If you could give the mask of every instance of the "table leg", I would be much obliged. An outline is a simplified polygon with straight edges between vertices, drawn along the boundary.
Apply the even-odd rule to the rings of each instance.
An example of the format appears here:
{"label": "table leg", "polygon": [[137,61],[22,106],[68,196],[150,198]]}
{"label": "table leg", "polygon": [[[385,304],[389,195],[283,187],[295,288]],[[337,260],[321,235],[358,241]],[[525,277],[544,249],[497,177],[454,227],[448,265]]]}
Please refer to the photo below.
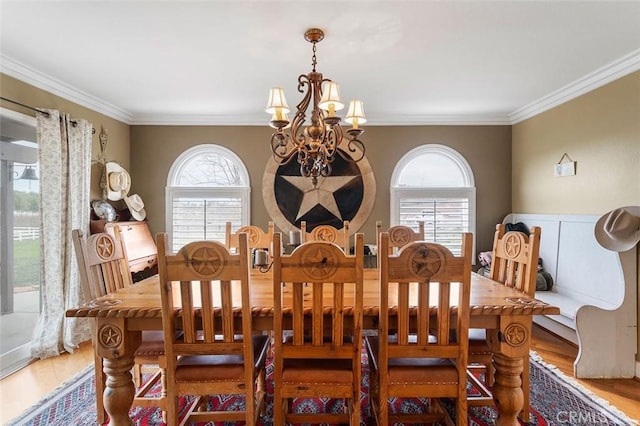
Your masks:
{"label": "table leg", "polygon": [[523,409],[525,399],[522,387],[523,357],[529,357],[529,351],[532,319],[531,315],[501,315],[499,329],[492,329],[487,331],[487,342],[493,353],[493,365],[496,371],[494,385],[492,391],[494,401],[498,409],[498,417],[495,424],[501,426],[505,425],[514,426],[520,425],[517,417]]}
{"label": "table leg", "polygon": [[511,425],[519,425],[517,417],[523,407],[524,399],[522,388],[521,374],[523,370],[523,361],[521,357],[511,358],[497,353],[493,355],[493,364],[496,370],[494,386],[492,390],[494,401],[499,411],[499,416],[496,422],[496,426]]}
{"label": "table leg", "polygon": [[129,426],[133,424],[129,416],[129,411],[135,395],[135,388],[131,372],[134,362],[134,354],[141,342],[141,331],[127,331],[125,318],[102,318],[98,317],[96,327],[96,347],[97,355],[103,358],[103,371],[106,377],[103,399],[104,406],[110,420],[109,425],[118,426]]}
{"label": "table leg", "polygon": [[135,394],[135,387],[132,378],[131,372],[134,362],[134,356],[124,356],[120,358],[110,359],[104,359],[103,364],[104,372],[106,375],[106,384],[103,396],[103,402],[110,419],[110,425],[119,426],[128,426],[133,424],[129,416],[129,410],[132,404]]}

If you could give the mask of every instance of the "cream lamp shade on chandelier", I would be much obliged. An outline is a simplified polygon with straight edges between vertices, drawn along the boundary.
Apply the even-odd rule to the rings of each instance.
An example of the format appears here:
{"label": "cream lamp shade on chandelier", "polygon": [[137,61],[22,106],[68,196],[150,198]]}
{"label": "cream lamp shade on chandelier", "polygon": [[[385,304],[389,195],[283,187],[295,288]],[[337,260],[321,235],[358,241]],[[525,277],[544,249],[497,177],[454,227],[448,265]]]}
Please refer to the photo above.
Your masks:
{"label": "cream lamp shade on chandelier", "polygon": [[[298,91],[304,95],[291,122],[288,116],[290,110],[285,97],[284,90],[280,87],[271,88],[267,105],[265,111],[271,115],[270,126],[276,129],[271,138],[271,148],[274,160],[281,165],[287,164],[295,158],[300,165],[301,176],[312,178],[314,187],[318,182],[318,177],[331,175],[331,164],[337,154],[345,160],[351,162],[358,162],[364,157],[365,149],[364,145],[358,138],[365,131],[358,126],[367,122],[362,100],[351,100],[344,122],[352,125],[346,132],[349,141],[345,142],[344,131],[340,124],[341,118],[335,114],[344,108],[340,96],[338,83],[324,78],[322,73],[316,71],[316,44],[324,39],[324,31],[315,28],[305,31],[305,39],[313,44],[312,71],[308,74],[301,74],[298,79]],[[306,125],[308,108],[311,104],[310,124]]]}

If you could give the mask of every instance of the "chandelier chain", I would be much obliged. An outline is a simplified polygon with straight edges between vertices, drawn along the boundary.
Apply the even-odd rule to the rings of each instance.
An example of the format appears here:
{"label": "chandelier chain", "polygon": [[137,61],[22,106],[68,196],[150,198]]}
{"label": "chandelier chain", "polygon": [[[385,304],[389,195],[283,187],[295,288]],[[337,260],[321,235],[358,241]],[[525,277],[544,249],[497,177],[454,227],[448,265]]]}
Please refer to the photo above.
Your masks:
{"label": "chandelier chain", "polygon": [[316,54],[317,51],[316,42],[313,42],[312,45],[313,45],[312,48],[313,53],[312,58],[312,71],[315,72],[316,72],[317,59]]}

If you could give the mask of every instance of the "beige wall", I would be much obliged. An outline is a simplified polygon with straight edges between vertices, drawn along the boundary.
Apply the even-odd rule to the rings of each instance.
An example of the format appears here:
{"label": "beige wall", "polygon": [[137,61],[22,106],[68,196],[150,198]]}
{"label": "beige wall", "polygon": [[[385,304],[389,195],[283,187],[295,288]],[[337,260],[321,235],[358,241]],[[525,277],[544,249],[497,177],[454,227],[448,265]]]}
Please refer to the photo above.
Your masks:
{"label": "beige wall", "polygon": [[[376,178],[377,194],[372,213],[360,231],[365,233],[365,241],[372,244],[375,240],[375,221],[381,219],[385,224],[389,224],[389,184],[394,165],[406,152],[422,144],[435,143],[447,145],[459,151],[468,161],[474,172],[477,189],[477,249],[486,250],[491,248],[495,224],[511,211],[511,126],[427,126],[383,127],[368,126],[362,137],[366,145],[366,154]],[[168,172],[174,160],[187,149],[197,144],[208,143],[220,144],[234,151],[244,162],[249,171],[251,182],[251,223],[265,228],[269,219],[262,199],[261,184],[265,166],[270,154],[268,143],[272,130],[266,126],[241,127],[207,126],[131,126],[131,167],[133,191],[139,193],[144,200],[151,229],[153,233],[165,230],[165,189]]]}
{"label": "beige wall", "polygon": [[[126,168],[130,168],[130,155],[129,136],[130,130],[128,125],[57,96],[3,74],[0,74],[0,92],[2,97],[36,108],[55,109],[68,114],[73,118],[86,120],[91,122],[96,132],[93,136],[92,143],[92,158],[94,162],[100,152],[99,135],[103,127],[108,133],[108,142],[106,152],[108,161],[117,161]],[[99,187],[100,169],[94,165],[92,169],[91,195],[93,199],[100,198],[101,191]],[[1,101],[0,105],[4,108],[14,110],[32,116],[34,112],[9,102]],[[117,207],[124,209],[125,205],[121,202]]]}
{"label": "beige wall", "polygon": [[[537,116],[513,126],[513,152],[512,195],[514,212],[530,213],[581,214],[600,215],[617,207],[640,204],[640,72],[636,72]],[[576,176],[553,178],[553,165],[558,162],[565,152],[577,163]],[[640,343],[640,328],[637,336]],[[638,303],[640,307],[640,290]]]}
{"label": "beige wall", "polygon": [[[513,126],[513,158],[512,195],[514,212],[568,214],[601,214],[617,207],[629,205],[640,205],[640,72],[636,72],[560,106]],[[566,152],[577,163],[576,176],[553,178],[553,167]]]}

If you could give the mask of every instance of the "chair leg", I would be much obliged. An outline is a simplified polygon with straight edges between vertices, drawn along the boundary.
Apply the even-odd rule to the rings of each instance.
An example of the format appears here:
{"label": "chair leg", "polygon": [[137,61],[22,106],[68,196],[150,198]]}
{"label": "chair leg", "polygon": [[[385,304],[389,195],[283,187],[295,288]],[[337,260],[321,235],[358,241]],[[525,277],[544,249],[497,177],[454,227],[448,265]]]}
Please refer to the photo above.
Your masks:
{"label": "chair leg", "polygon": [[245,397],[245,425],[252,425],[257,424],[257,418],[258,418],[256,410],[256,401],[255,397],[254,386],[246,386]]}
{"label": "chair leg", "polygon": [[284,425],[284,405],[285,401],[283,401],[281,393],[279,386],[274,390],[274,400],[273,404],[274,404],[273,408],[274,412],[274,425]]}
{"label": "chair leg", "polygon": [[356,393],[354,394],[354,398],[349,402],[350,410],[351,408],[350,417],[350,424],[353,426],[360,426],[360,413],[361,407],[359,393],[360,393],[358,388]]}
{"label": "chair leg", "polygon": [[133,381],[136,389],[140,387],[142,383],[142,376],[141,365],[137,363],[135,363],[132,370]]}
{"label": "chair leg", "polygon": [[523,421],[528,423],[530,419],[530,394],[529,396],[530,388],[530,362],[528,354],[527,356],[523,357],[523,370],[521,378],[522,380],[522,388],[524,396],[524,401],[523,408],[520,414]]}
{"label": "chair leg", "polygon": [[106,412],[104,408],[103,395],[104,393],[106,377],[103,371],[103,361],[101,357],[94,355],[94,372],[96,404],[96,409],[97,419],[96,419],[99,424],[104,424],[106,420]]}
{"label": "chair leg", "polygon": [[257,382],[257,392],[256,392],[258,404],[257,408],[258,408],[259,415],[263,416],[266,415],[266,396],[267,392],[266,387],[266,370],[262,369],[258,375]]}
{"label": "chair leg", "polygon": [[485,366],[485,382],[487,386],[492,387],[494,383],[495,379],[495,373],[492,361],[490,359],[489,361]]}
{"label": "chair leg", "polygon": [[179,399],[177,395],[173,392],[169,392],[167,397],[166,418],[166,423],[168,424],[179,425],[179,413],[178,409]]}
{"label": "chair leg", "polygon": [[378,412],[379,424],[382,426],[387,426],[389,422],[388,404],[386,392],[382,392],[378,391],[377,403],[378,407]]}
{"label": "chair leg", "polygon": [[457,398],[456,403],[456,426],[468,426],[468,406],[467,399],[463,397]]}

